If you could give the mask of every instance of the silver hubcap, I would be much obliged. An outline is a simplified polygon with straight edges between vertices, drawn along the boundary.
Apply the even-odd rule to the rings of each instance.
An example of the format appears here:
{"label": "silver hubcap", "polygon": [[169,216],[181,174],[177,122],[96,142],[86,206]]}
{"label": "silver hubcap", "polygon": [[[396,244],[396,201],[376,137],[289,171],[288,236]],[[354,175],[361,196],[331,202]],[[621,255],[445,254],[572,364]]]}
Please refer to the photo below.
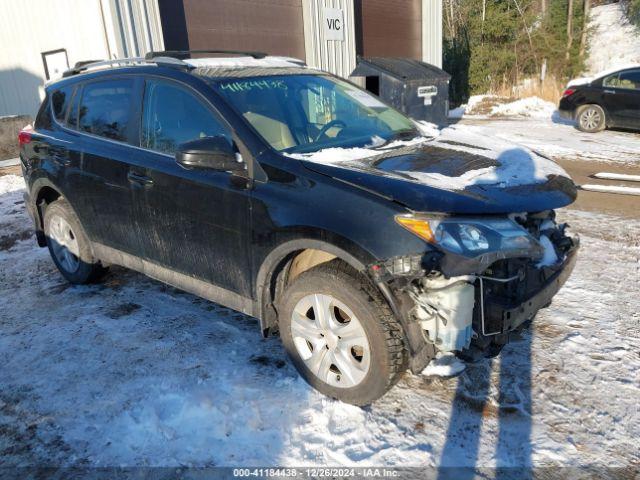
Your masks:
{"label": "silver hubcap", "polygon": [[311,372],[324,382],[334,387],[347,388],[358,385],[365,378],[370,366],[371,356],[369,343],[365,332],[361,324],[350,309],[340,301],[328,295],[314,294],[302,298],[295,307],[292,316],[291,331],[296,350]]}
{"label": "silver hubcap", "polygon": [[56,215],[51,218],[49,225],[49,236],[52,241],[52,247],[53,253],[60,265],[69,273],[74,273],[80,266],[78,241],[68,222],[62,217]]}
{"label": "silver hubcap", "polygon": [[592,108],[588,108],[590,109],[585,110],[580,117],[580,122],[581,126],[585,129],[590,130],[596,129],[599,125],[601,120],[601,116],[598,110]]}

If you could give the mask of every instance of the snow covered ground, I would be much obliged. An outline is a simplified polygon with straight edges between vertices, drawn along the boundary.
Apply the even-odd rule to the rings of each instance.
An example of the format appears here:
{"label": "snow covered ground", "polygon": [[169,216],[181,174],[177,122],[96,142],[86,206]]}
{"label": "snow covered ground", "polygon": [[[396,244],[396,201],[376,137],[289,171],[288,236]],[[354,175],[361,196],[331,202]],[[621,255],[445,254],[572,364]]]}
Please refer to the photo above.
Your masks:
{"label": "snow covered ground", "polygon": [[483,136],[489,136],[524,146],[541,153],[554,159],[577,160],[592,160],[620,164],[640,166],[640,133],[627,132],[612,130],[608,130],[595,134],[584,133],[577,130],[572,124],[559,120],[555,114],[550,118],[510,118],[485,120],[472,117],[466,117],[459,123],[449,128]]}
{"label": "snow covered ground", "polygon": [[457,122],[446,130],[448,136],[458,136],[473,135],[495,141],[499,140],[523,146],[548,156],[555,160],[591,160],[629,165],[640,166],[640,133],[615,130],[608,130],[595,134],[581,132],[576,129],[573,122],[560,118],[554,104],[532,97],[505,103],[488,96],[472,96],[468,104],[458,108],[453,118]]}
{"label": "snow covered ground", "polygon": [[633,63],[640,64],[640,30],[629,23],[622,9],[621,3],[612,3],[594,7],[591,12],[589,26],[590,30],[589,45],[589,56],[587,60],[587,73],[592,75],[604,70]]}
{"label": "snow covered ground", "polygon": [[[358,408],[324,398],[306,385],[287,361],[277,338],[261,340],[256,320],[116,267],[101,285],[70,287],[56,271],[46,249],[37,249],[22,199],[23,182],[18,176],[0,176],[0,467],[19,465],[103,466],[161,465],[165,466],[258,465],[467,465],[488,466],[559,465],[622,466],[639,463],[640,400],[640,222],[568,210],[561,213],[581,235],[583,244],[575,272],[549,308],[539,313],[532,331],[505,349],[499,358],[469,366],[456,378],[408,374],[389,394],[369,408]],[[444,357],[432,372],[450,371],[452,362]]]}
{"label": "snow covered ground", "polygon": [[492,95],[475,95],[470,97],[468,103],[450,111],[449,118],[458,119],[468,116],[485,118],[502,117],[518,118],[551,119],[556,111],[556,105],[550,102],[541,99],[537,97],[528,97],[516,100],[509,99]]}

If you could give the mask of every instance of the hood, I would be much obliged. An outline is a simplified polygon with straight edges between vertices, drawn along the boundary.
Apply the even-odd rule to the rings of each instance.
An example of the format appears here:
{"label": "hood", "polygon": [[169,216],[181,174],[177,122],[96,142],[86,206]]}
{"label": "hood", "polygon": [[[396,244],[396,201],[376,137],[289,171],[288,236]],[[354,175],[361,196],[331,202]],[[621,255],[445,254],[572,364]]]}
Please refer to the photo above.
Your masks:
{"label": "hood", "polygon": [[[309,169],[394,200],[415,211],[435,212],[461,214],[499,214],[542,211],[566,206],[575,200],[577,193],[575,185],[564,170],[551,160],[522,147],[488,148],[480,144],[487,141],[471,144],[441,136],[437,139],[399,142],[382,151],[370,149],[331,149],[307,155],[295,155]],[[370,156],[364,156],[364,151],[368,151]]]}

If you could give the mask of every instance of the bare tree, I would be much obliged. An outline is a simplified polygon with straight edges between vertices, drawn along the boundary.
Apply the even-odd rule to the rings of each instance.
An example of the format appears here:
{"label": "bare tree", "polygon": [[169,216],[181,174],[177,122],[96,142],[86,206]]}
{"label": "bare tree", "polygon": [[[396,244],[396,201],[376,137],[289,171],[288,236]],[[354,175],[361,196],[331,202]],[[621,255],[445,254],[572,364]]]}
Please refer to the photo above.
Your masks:
{"label": "bare tree", "polygon": [[446,16],[450,34],[452,38],[455,38],[457,35],[456,21],[454,7],[454,0],[446,0],[447,6],[448,8],[445,7]]}
{"label": "bare tree", "polygon": [[591,7],[591,0],[583,0],[583,7],[584,15],[580,45],[580,49],[579,53],[581,57],[584,57],[586,50],[588,27],[589,15]]}
{"label": "bare tree", "polygon": [[566,60],[569,61],[570,59],[570,52],[573,42],[573,10],[574,0],[568,0],[567,25],[567,35]]}
{"label": "bare tree", "polygon": [[[523,11],[518,1],[519,0],[513,0],[517,10],[522,20],[523,26],[528,38],[528,40],[532,56],[533,56],[536,67],[536,71],[538,68],[538,60],[531,36],[530,30],[526,22],[525,16]],[[572,1],[574,0],[569,0]]]}

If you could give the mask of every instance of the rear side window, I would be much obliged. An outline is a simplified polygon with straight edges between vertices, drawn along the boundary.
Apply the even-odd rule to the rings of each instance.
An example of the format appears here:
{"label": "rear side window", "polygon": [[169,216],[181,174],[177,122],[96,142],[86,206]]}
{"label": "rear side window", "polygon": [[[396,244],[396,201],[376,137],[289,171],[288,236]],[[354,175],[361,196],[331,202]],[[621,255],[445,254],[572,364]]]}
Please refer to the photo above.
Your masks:
{"label": "rear side window", "polygon": [[631,71],[625,72],[620,73],[619,80],[619,84],[618,88],[637,90],[640,90],[640,70],[635,71]]}
{"label": "rear side window", "polygon": [[79,111],[79,130],[110,139],[121,141],[127,141],[127,130],[130,120],[130,113],[133,100],[134,82],[129,79],[115,79],[84,84]]}
{"label": "rear side window", "polygon": [[631,71],[616,73],[607,77],[603,81],[603,87],[611,87],[623,89],[640,90],[640,70]]}
{"label": "rear side window", "polygon": [[82,98],[82,88],[80,85],[76,90],[76,91],[71,101],[71,103],[67,117],[67,125],[74,129],[77,129],[78,117],[80,99]]}
{"label": "rear side window", "polygon": [[34,124],[35,129],[38,130],[38,129],[51,130],[52,126],[52,118],[50,106],[50,96],[48,93],[40,108],[37,114]]}
{"label": "rear side window", "polygon": [[54,91],[51,96],[51,100],[53,113],[56,120],[62,123],[64,122],[69,103],[71,102],[71,98],[73,94],[73,86],[68,86]]}
{"label": "rear side window", "polygon": [[606,87],[617,87],[619,83],[619,75],[620,74],[616,73],[606,77],[603,81],[603,86]]}
{"label": "rear side window", "polygon": [[142,147],[168,154],[174,154],[180,144],[202,138],[216,136],[226,136],[231,143],[231,135],[223,125],[209,109],[194,95],[178,85],[169,82],[150,80],[146,82],[144,99],[142,135]]}

